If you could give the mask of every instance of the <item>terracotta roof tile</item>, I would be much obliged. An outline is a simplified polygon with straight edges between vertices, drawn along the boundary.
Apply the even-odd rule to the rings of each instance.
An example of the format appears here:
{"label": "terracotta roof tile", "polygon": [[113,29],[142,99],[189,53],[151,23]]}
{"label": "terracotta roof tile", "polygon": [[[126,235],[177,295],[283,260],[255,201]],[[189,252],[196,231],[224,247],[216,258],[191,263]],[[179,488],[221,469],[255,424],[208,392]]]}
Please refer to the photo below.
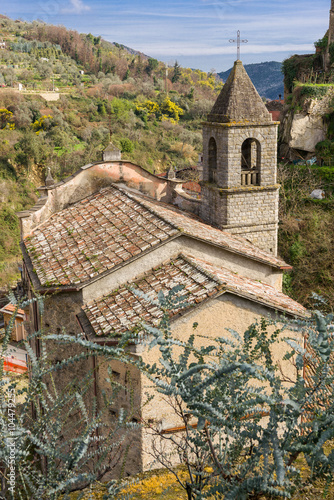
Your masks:
{"label": "terracotta roof tile", "polygon": [[189,213],[185,213],[171,205],[158,201],[153,200],[143,195],[135,195],[131,193],[130,196],[143,205],[151,210],[164,220],[176,226],[182,232],[188,235],[199,239],[204,240],[232,251],[279,268],[288,268],[290,267],[282,260],[270,253],[260,249],[249,242],[244,238],[237,236],[213,227],[203,222],[197,217]]}
{"label": "terracotta roof tile", "polygon": [[[162,315],[159,308],[146,299],[135,294],[134,289],[139,290],[151,299],[156,300],[159,291],[167,292],[177,285],[185,286],[180,295],[185,295],[188,303],[194,305],[223,292],[231,292],[285,313],[304,317],[308,314],[305,308],[268,284],[245,278],[223,268],[218,267],[200,259],[182,255],[153,270],[143,278],[132,282],[128,288],[124,286],[109,295],[95,300],[82,307],[92,327],[97,335],[118,335],[134,328],[139,322],[144,320],[150,324],[157,325]],[[174,316],[181,311],[173,311]]]}
{"label": "terracotta roof tile", "polygon": [[285,263],[271,254],[259,249],[243,238],[229,234],[204,223],[197,217],[181,211],[170,205],[111,186],[63,210],[52,215],[49,219],[33,230],[32,234],[23,240],[33,266],[42,286],[63,286],[83,283],[133,258],[182,232],[195,238],[214,244],[231,251],[278,268],[287,267]]}
{"label": "terracotta roof tile", "polygon": [[124,193],[113,187],[109,187],[53,215],[45,222],[35,229],[30,237],[25,238],[24,242],[34,268],[42,286],[78,284],[86,281],[138,255],[177,234],[178,230],[171,224],[162,220],[147,208],[131,199]]}
{"label": "terracotta roof tile", "polygon": [[[156,305],[135,294],[133,288],[139,290],[152,299],[156,300],[159,291],[169,292],[174,286],[181,284],[185,286],[180,295],[187,295],[187,303],[192,304],[201,302],[209,297],[211,293],[218,293],[221,287],[219,281],[207,277],[205,272],[199,271],[182,256],[179,257],[153,270],[145,277],[132,283],[129,289],[122,286],[118,291],[87,304],[83,309],[94,330],[97,335],[120,334],[135,327],[139,320],[144,320],[152,324],[157,324],[162,314]],[[180,311],[174,311],[175,315]]]}
{"label": "terracotta roof tile", "polygon": [[[0,312],[5,313],[11,314],[15,311],[16,307],[16,306],[10,303],[9,303],[1,309],[0,308]],[[25,311],[19,308],[17,311],[17,315],[25,316]]]}
{"label": "terracotta roof tile", "polygon": [[228,270],[211,264],[201,259],[188,257],[189,261],[198,266],[200,269],[209,273],[221,282],[224,286],[225,291],[230,291],[251,299],[265,304],[275,309],[291,314],[305,317],[308,314],[306,309],[300,304],[268,284],[256,280],[250,279]]}

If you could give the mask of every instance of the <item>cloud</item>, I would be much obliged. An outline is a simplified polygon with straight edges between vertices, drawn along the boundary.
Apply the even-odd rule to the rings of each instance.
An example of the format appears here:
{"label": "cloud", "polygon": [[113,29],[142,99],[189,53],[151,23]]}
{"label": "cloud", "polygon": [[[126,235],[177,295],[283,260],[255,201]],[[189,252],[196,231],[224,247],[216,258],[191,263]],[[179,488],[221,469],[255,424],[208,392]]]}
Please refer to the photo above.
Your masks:
{"label": "cloud", "polygon": [[80,14],[91,9],[90,6],[85,5],[82,0],[70,0],[70,6],[65,8],[61,9],[61,13],[68,14],[72,13],[73,14]]}
{"label": "cloud", "polygon": [[[185,44],[168,44],[168,46],[164,44],[151,44],[142,46],[138,49],[146,53],[155,54],[161,56],[202,56],[215,56],[232,54],[236,54],[236,47],[232,46],[208,47],[204,47],[198,44],[190,44],[186,47]],[[286,43],[288,44],[260,45],[245,44],[242,48],[242,54],[255,54],[285,52],[283,53],[310,52],[314,51],[314,46],[311,44],[298,44],[300,45]]]}

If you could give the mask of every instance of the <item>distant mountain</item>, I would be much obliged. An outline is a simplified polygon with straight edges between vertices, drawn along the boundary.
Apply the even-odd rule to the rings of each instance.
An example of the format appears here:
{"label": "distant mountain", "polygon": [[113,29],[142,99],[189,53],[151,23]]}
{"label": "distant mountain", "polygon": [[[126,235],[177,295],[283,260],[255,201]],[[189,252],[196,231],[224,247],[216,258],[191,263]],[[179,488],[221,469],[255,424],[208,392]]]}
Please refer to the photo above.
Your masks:
{"label": "distant mountain", "polygon": [[[281,71],[281,63],[279,62],[272,61],[263,63],[243,65],[247,72],[258,92],[261,97],[265,97],[269,99],[278,99],[280,93],[283,97],[284,93],[283,75]],[[232,69],[232,68],[227,71],[218,73],[225,83]]]}

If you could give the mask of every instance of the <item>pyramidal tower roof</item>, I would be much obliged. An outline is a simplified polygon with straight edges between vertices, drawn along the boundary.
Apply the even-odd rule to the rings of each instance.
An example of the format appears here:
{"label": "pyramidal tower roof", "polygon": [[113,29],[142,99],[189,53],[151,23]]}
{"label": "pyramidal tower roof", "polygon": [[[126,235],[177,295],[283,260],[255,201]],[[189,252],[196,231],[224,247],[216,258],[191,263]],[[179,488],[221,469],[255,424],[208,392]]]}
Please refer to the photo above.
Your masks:
{"label": "pyramidal tower roof", "polygon": [[230,74],[206,121],[222,123],[239,122],[266,123],[272,121],[271,116],[264,104],[248,75],[241,61],[237,59]]}

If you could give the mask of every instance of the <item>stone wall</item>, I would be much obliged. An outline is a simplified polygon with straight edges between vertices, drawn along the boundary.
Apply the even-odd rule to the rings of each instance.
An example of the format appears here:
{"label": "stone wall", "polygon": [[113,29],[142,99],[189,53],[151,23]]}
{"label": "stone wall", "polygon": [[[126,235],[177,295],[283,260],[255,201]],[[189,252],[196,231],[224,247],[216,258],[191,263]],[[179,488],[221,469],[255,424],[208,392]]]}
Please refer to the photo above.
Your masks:
{"label": "stone wall", "polygon": [[278,218],[279,188],[277,185],[265,188],[257,187],[248,187],[231,190],[214,188],[210,186],[203,185],[202,190],[203,196],[208,202],[202,208],[202,217],[206,219],[209,223],[214,225],[233,234],[237,234],[246,238],[260,248],[269,251],[277,256],[277,240]]}
{"label": "stone wall", "polygon": [[268,186],[276,183],[277,157],[277,122],[263,125],[259,124],[250,125],[246,124],[240,125],[232,123],[222,124],[213,124],[208,122],[203,125],[203,181],[209,182],[209,155],[208,146],[211,136],[215,139],[217,146],[217,186],[223,188],[235,188],[241,186],[241,157],[242,145],[244,141],[250,138],[256,139],[260,146],[261,151],[260,170],[260,186]]}
{"label": "stone wall", "polygon": [[[248,124],[245,120],[244,124],[230,123],[219,124],[208,122],[204,124],[203,131],[204,159],[202,190],[202,201],[200,213],[201,217],[209,223],[222,229],[245,237],[264,250],[277,254],[278,200],[279,187],[276,183],[277,161],[277,122],[262,124]],[[247,139],[254,139],[253,150],[255,146],[256,154],[252,156],[252,166],[259,172],[258,185],[241,186],[242,161],[242,146]],[[209,142],[211,138],[215,139],[217,147],[217,165],[216,183],[209,182],[210,177],[209,168]]]}

